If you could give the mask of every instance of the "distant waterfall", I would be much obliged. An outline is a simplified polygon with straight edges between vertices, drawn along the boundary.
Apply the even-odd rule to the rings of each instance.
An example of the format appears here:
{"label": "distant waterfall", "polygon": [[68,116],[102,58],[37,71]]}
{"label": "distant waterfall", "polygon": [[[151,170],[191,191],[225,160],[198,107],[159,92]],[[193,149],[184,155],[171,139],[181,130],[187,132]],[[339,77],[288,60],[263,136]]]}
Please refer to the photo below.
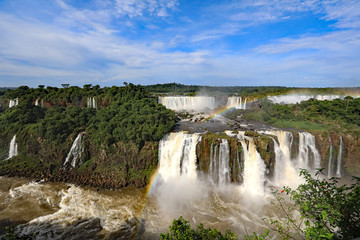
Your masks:
{"label": "distant waterfall", "polygon": [[165,182],[169,179],[176,178],[181,176],[185,176],[192,179],[197,179],[196,148],[197,143],[201,140],[201,136],[197,134],[190,134],[183,132],[173,132],[168,134],[160,140],[159,147],[159,173]]}
{"label": "distant waterfall", "polygon": [[244,154],[244,162],[243,185],[243,191],[248,194],[253,195],[263,195],[264,193],[265,173],[266,167],[264,162],[259,153],[257,152],[255,144],[252,139],[247,139],[243,138],[245,139],[240,140]]}
{"label": "distant waterfall", "polygon": [[35,102],[34,106],[35,104],[35,106],[39,106],[43,107],[44,106],[44,102],[41,98],[41,102],[40,99],[36,99]]}
{"label": "distant waterfall", "polygon": [[87,107],[89,108],[93,108],[97,109],[97,103],[95,97],[88,97],[87,100]]}
{"label": "distant waterfall", "polygon": [[201,96],[168,96],[166,97],[159,97],[159,103],[163,104],[166,108],[171,109],[175,111],[205,111],[209,110],[211,111],[215,109],[216,107],[215,98],[213,97]]}
{"label": "distant waterfall", "polygon": [[328,166],[328,178],[331,178],[333,176],[332,173],[332,169],[333,165],[332,167],[333,163],[332,164],[333,156],[333,144],[330,136],[329,135],[330,149],[329,153]]}
{"label": "distant waterfall", "polygon": [[230,169],[229,162],[230,158],[229,153],[229,145],[227,140],[226,139],[222,139],[221,144],[220,142],[219,146],[216,144],[211,146],[210,159],[209,175],[212,177],[212,180],[220,185],[222,185],[230,183]]}
{"label": "distant waterfall", "polygon": [[84,151],[83,144],[83,139],[85,134],[84,132],[79,134],[78,135],[74,141],[70,150],[67,156],[63,165],[65,166],[66,165],[69,163],[74,168],[79,162],[81,165],[81,156]]}
{"label": "distant waterfall", "polygon": [[232,96],[233,97],[228,97],[226,107],[229,108],[233,107],[237,109],[246,109],[246,102],[247,98],[246,97],[243,105],[242,102],[242,97],[238,97]]}
{"label": "distant waterfall", "polygon": [[9,100],[9,108],[10,108],[14,107],[18,105],[18,98],[16,98],[12,100]]}
{"label": "distant waterfall", "polygon": [[[320,168],[320,164],[321,158],[320,154],[316,148],[315,142],[315,138],[312,134],[305,132],[299,132],[299,148],[298,163],[298,167],[301,168],[310,170],[313,169]],[[310,161],[312,160],[313,162],[312,167]]]}
{"label": "distant waterfall", "polygon": [[16,142],[16,136],[15,134],[10,142],[9,153],[9,155],[7,159],[9,159],[13,157],[18,155],[18,146]]}
{"label": "distant waterfall", "polygon": [[337,158],[337,162],[336,177],[341,177],[341,168],[342,158],[343,144],[343,140],[341,135],[340,138],[339,150]]}

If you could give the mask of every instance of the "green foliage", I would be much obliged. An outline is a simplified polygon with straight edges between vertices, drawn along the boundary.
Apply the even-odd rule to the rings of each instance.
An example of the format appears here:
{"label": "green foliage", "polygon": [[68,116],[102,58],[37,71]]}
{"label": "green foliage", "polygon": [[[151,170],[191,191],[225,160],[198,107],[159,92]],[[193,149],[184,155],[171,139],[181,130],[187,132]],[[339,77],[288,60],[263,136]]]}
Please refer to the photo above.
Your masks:
{"label": "green foliage", "polygon": [[[302,169],[300,175],[304,177],[305,183],[300,185],[295,191],[286,186],[281,193],[273,190],[273,194],[278,202],[278,209],[284,212],[287,217],[283,221],[276,219],[268,219],[268,223],[270,224],[272,229],[279,233],[280,237],[286,239],[352,239],[360,236],[360,178],[354,177],[355,184],[338,186],[337,178],[333,178],[328,181],[319,177],[321,170],[316,173],[317,178],[313,178],[308,171]],[[284,199],[281,195],[285,192],[294,202],[294,206],[289,207],[285,207]],[[301,221],[296,221],[291,213],[296,209],[300,209]]]}
{"label": "green foliage", "polygon": [[291,128],[294,127],[301,130],[312,131],[312,130],[352,132],[360,132],[360,98],[347,98],[343,100],[337,99],[330,101],[323,101],[312,99],[296,104],[285,105],[273,104],[269,101],[265,99],[260,101],[260,107],[258,108],[246,110],[236,110],[229,113],[225,116],[231,119],[235,119],[238,115],[242,114],[243,118],[248,120],[262,122],[279,127]]}
{"label": "green foliage", "polygon": [[169,226],[170,233],[160,234],[161,239],[164,240],[217,240],[215,239],[222,240],[233,240],[237,239],[237,235],[228,230],[223,235],[218,229],[208,229],[204,228],[203,224],[199,224],[196,229],[192,229],[190,223],[182,217],[178,218],[180,219],[175,219],[170,227]]}
{"label": "green foliage", "polygon": [[[93,86],[90,84],[84,85],[84,88],[75,87],[61,88],[47,87],[45,90],[44,86],[34,89],[24,86],[18,88],[14,90],[6,90],[2,97],[2,101],[19,98],[19,105],[15,107],[7,109],[0,114],[0,129],[3,136],[10,136],[23,129],[28,129],[29,133],[40,137],[51,143],[63,143],[71,134],[86,131],[91,138],[98,144],[106,148],[119,141],[136,143],[141,148],[146,141],[160,140],[164,135],[173,128],[177,120],[174,112],[157,103],[155,99],[151,98],[144,88],[130,83],[123,87],[100,88],[99,85]],[[85,107],[87,99],[95,96],[99,104],[99,110]],[[36,99],[42,99],[45,103],[46,107],[33,106]]]}

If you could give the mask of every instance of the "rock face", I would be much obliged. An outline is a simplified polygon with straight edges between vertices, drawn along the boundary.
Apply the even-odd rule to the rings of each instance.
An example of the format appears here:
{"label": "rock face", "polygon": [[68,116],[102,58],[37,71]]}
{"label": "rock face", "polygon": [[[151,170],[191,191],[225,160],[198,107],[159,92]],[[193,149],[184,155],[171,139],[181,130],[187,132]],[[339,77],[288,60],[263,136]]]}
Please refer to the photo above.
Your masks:
{"label": "rock face", "polygon": [[[348,135],[340,136],[335,134],[313,133],[314,134],[282,131],[271,131],[259,132],[253,131],[237,132],[215,133],[210,132],[199,135],[199,140],[193,143],[196,150],[196,171],[201,175],[210,178],[215,184],[242,183],[246,181],[255,183],[260,181],[283,182],[288,182],[298,174],[299,168],[307,168],[312,171],[319,166],[325,168],[324,173],[330,177],[339,175],[343,176],[360,175],[360,142],[359,138]],[[81,135],[81,158],[74,164],[64,164],[76,139],[79,139],[79,133],[73,134],[62,144],[51,145],[39,137],[33,136],[27,136],[24,131],[17,136],[17,140],[19,155],[5,161],[0,161],[0,175],[28,177],[40,180],[66,182],[108,189],[116,189],[128,186],[145,187],[158,166],[159,158],[159,142],[147,142],[140,148],[136,144],[119,142],[105,149],[94,144],[90,137],[80,131]],[[0,151],[3,155],[1,159],[7,159],[11,135],[2,144]],[[164,137],[161,144],[165,144],[172,139]],[[256,180],[248,178],[253,175],[257,175]],[[340,152],[341,138],[343,143]],[[173,134],[191,135],[182,133]],[[291,176],[285,176],[291,172]],[[180,153],[185,150],[179,149]]]}

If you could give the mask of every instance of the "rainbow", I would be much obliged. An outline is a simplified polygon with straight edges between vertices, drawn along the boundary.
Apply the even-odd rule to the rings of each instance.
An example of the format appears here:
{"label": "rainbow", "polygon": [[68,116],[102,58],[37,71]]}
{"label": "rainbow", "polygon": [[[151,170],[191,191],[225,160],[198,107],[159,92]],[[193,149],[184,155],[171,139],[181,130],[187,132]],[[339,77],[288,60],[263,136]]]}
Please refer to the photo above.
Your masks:
{"label": "rainbow", "polygon": [[146,191],[146,195],[148,196],[151,192],[153,188],[154,190],[154,187],[152,187],[156,184],[154,184],[158,178],[159,172],[159,168],[157,168],[150,178],[150,180],[147,186]]}

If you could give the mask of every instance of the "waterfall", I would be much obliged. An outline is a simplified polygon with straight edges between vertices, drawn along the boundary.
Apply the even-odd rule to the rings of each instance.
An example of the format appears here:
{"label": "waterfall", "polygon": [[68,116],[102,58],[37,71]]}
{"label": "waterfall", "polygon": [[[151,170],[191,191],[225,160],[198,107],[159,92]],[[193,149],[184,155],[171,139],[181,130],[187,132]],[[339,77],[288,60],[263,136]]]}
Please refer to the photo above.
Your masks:
{"label": "waterfall", "polygon": [[163,104],[166,108],[171,109],[175,111],[199,111],[214,110],[216,107],[215,98],[213,97],[201,96],[168,96],[166,97],[159,97],[159,103]]}
{"label": "waterfall", "polygon": [[346,96],[336,95],[323,95],[299,94],[288,94],[288,95],[268,96],[267,99],[268,99],[274,103],[281,104],[294,104],[299,103],[302,101],[306,101],[312,98],[319,100],[333,100],[339,98],[343,99]]}
{"label": "waterfall", "polygon": [[[209,174],[214,182],[219,184],[220,185],[224,185],[230,183],[230,173],[229,158],[230,160],[229,154],[229,152],[230,154],[228,141],[226,139],[222,139],[222,140],[219,146],[215,143],[215,144],[216,145],[212,144],[210,152],[210,161]],[[214,152],[213,150],[214,147]]]}
{"label": "waterfall", "polygon": [[[312,134],[305,132],[299,132],[299,148],[298,163],[298,167],[304,169],[312,170],[313,169],[320,168],[320,164],[321,158],[320,154],[316,148],[315,142],[315,138]],[[310,161],[313,160],[313,162],[312,167]]]}
{"label": "waterfall", "polygon": [[339,150],[337,158],[337,162],[336,177],[339,177],[340,179],[341,175],[341,166],[342,158],[343,144],[343,140],[341,135],[340,138]]}
{"label": "waterfall", "polygon": [[226,107],[228,108],[235,107],[237,109],[246,109],[246,99],[248,98],[245,98],[245,101],[243,105],[242,102],[242,97],[238,97],[232,96],[233,97],[228,97],[227,102],[227,103]]}
{"label": "waterfall", "polygon": [[10,108],[14,107],[18,105],[18,98],[15,99],[11,100],[13,99],[9,100],[9,108]]}
{"label": "waterfall", "polygon": [[331,178],[332,176],[332,165],[333,155],[332,157],[333,153],[333,146],[332,141],[330,136],[329,135],[330,149],[329,153],[328,168],[328,178]]}
{"label": "waterfall", "polygon": [[85,132],[79,134],[78,135],[74,141],[70,150],[67,156],[63,165],[67,165],[70,161],[70,165],[73,167],[75,167],[77,163],[80,163],[81,165],[81,156],[84,151],[83,144],[83,138],[85,134]]}
{"label": "waterfall", "polygon": [[266,167],[264,162],[259,153],[257,152],[255,144],[252,139],[245,138],[240,141],[244,154],[244,162],[243,185],[243,190],[246,194],[255,195],[263,195],[264,193],[265,173]]}
{"label": "waterfall", "polygon": [[165,182],[172,178],[177,178],[183,176],[193,179],[197,179],[196,151],[196,147],[197,143],[201,140],[201,136],[197,134],[190,134],[183,132],[172,132],[163,137],[159,144],[159,173]]}
{"label": "waterfall", "polygon": [[15,134],[10,142],[9,153],[9,155],[7,159],[9,159],[13,157],[18,155],[18,146],[16,142],[16,136]]}
{"label": "waterfall", "polygon": [[87,107],[89,108],[93,108],[97,109],[97,103],[95,97],[88,97],[87,100]]}
{"label": "waterfall", "polygon": [[278,143],[273,139],[274,144],[275,156],[275,160],[274,179],[275,183],[279,185],[284,185],[286,184],[292,186],[297,186],[299,183],[299,179],[298,172],[292,161],[291,156],[291,148],[293,141],[293,136],[291,132],[281,131],[274,131],[273,133],[276,135],[279,143]]}
{"label": "waterfall", "polygon": [[35,106],[40,106],[39,101],[39,99],[36,99],[35,102]]}

